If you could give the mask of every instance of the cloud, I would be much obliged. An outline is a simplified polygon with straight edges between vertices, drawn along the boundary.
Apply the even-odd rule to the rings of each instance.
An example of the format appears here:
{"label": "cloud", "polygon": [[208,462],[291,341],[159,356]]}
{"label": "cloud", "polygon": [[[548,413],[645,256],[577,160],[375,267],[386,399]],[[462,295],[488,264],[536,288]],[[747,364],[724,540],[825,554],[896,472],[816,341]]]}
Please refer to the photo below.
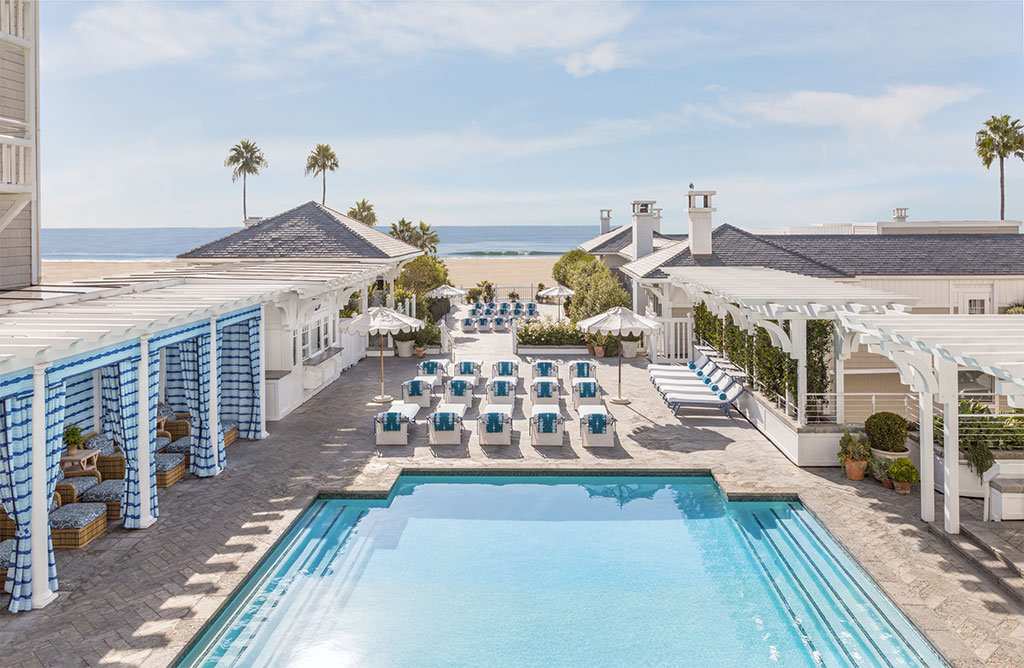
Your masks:
{"label": "cloud", "polygon": [[841,127],[851,131],[876,130],[892,135],[916,126],[925,118],[945,107],[968,100],[980,94],[982,90],[972,86],[905,85],[901,86],[887,86],[885,94],[874,96],[860,96],[848,93],[812,91],[802,91],[782,94],[741,96],[724,100],[724,107],[731,112],[765,122],[810,127]]}
{"label": "cloud", "polygon": [[575,77],[585,77],[597,72],[604,72],[635,64],[635,62],[621,53],[618,46],[612,42],[603,42],[586,52],[577,51],[570,54],[564,61],[566,72]]}

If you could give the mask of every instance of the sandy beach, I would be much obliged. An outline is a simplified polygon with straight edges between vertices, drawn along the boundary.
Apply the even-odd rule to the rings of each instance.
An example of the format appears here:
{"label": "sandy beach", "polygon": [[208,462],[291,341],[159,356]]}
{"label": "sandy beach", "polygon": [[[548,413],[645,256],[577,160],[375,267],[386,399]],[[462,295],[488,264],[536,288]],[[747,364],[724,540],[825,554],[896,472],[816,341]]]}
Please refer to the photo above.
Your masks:
{"label": "sandy beach", "polygon": [[[444,258],[453,285],[469,288],[486,279],[500,287],[527,287],[541,282],[549,286],[553,284],[551,270],[557,256],[519,258]],[[43,283],[52,283],[157,270],[186,265],[183,261],[50,261],[43,260],[42,265]]]}

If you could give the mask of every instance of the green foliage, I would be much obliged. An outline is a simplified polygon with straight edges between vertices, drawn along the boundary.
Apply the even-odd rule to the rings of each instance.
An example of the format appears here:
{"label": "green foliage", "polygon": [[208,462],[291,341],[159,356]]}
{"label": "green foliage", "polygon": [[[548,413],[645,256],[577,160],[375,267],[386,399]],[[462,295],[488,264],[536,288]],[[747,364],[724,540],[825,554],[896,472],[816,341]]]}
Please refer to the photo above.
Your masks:
{"label": "green foliage", "polygon": [[374,211],[372,203],[369,203],[365,198],[360,201],[356,202],[354,206],[350,208],[346,216],[370,226],[377,224],[377,217]]}
{"label": "green foliage", "polygon": [[845,466],[846,460],[855,461],[867,461],[871,459],[870,448],[867,437],[863,434],[859,434],[855,436],[851,434],[848,428],[844,428],[844,433],[840,440],[840,449],[838,455],[841,466]]}
{"label": "green foliage", "polygon": [[882,411],[869,416],[865,421],[864,426],[872,448],[887,452],[900,452],[906,449],[906,444],[908,424],[906,419],[902,416],[891,412]]}
{"label": "green foliage", "polygon": [[569,320],[574,323],[599,314],[617,306],[631,307],[631,297],[603,262],[598,261],[587,265],[587,271],[574,276],[574,284],[570,286],[575,292],[568,310]]}
{"label": "green foliage", "polygon": [[77,424],[66,425],[63,432],[63,441],[65,445],[77,447],[83,445],[84,439],[81,428]]}
{"label": "green foliage", "polygon": [[451,308],[451,304],[449,298],[427,298],[428,308],[430,317],[430,321],[436,323],[441,321]]}
{"label": "green foliage", "polygon": [[482,288],[470,288],[467,292],[466,298],[468,303],[475,303],[482,300],[481,299],[483,292]]}
{"label": "green foliage", "polygon": [[508,300],[514,302],[519,301],[520,296],[518,292],[514,291],[510,291],[508,294]]}
{"label": "green foliage", "polygon": [[1007,314],[1024,315],[1024,305],[1013,305],[1008,308],[1006,312]]}
{"label": "green foliage", "polygon": [[610,335],[596,334],[590,336],[590,342],[596,347],[602,347],[604,355],[609,357],[617,355],[618,351],[618,342],[617,337]]}
{"label": "green foliage", "polygon": [[234,168],[232,172],[232,183],[248,175],[258,175],[261,168],[266,168],[268,164],[262,151],[254,142],[244,139],[230,149],[229,154],[224,163],[225,166]]}
{"label": "green foliage", "polygon": [[918,471],[910,459],[905,457],[900,457],[891,462],[888,467],[888,477],[893,480],[899,482],[903,482],[916,483],[920,481],[920,477]]}
{"label": "green foliage", "polygon": [[435,345],[440,345],[441,341],[441,331],[439,326],[429,322],[425,327],[415,333],[416,346],[425,347]]}
{"label": "green foliage", "polygon": [[1004,159],[1015,157],[1024,160],[1024,126],[1019,119],[1013,119],[1007,114],[1000,116],[993,116],[984,123],[984,127],[976,133],[976,151],[986,168],[990,168],[993,162],[998,160],[1000,169],[1000,219],[1005,219]]}
{"label": "green foliage", "polygon": [[424,296],[416,293],[406,288],[395,287],[394,300],[396,305],[407,300],[414,300],[416,304],[416,318],[430,322],[429,300]]}
{"label": "green foliage", "polygon": [[552,268],[552,275],[556,282],[577,291],[575,283],[579,277],[589,272],[594,264],[598,261],[596,257],[576,248],[562,255]]}
{"label": "green foliage", "polygon": [[405,264],[395,286],[409,290],[417,294],[422,295],[442,285],[448,284],[449,280],[448,269],[443,261],[434,257],[423,255]]}
{"label": "green foliage", "polygon": [[477,283],[477,286],[481,291],[480,295],[483,302],[493,302],[495,295],[495,287],[493,283],[486,280],[484,280]]}
{"label": "green foliage", "polygon": [[357,308],[346,307],[339,310],[339,318],[350,318],[354,317],[359,314]]}
{"label": "green foliage", "polygon": [[325,204],[326,190],[326,173],[329,171],[334,171],[338,168],[339,164],[338,158],[332,148],[327,144],[317,144],[308,157],[305,169],[305,175],[322,175],[323,179],[322,204]]}
{"label": "green foliage", "polygon": [[415,227],[412,222],[402,218],[396,223],[392,223],[389,234],[393,237],[422,250],[431,255],[436,255],[437,245],[440,241],[439,236],[432,226],[421,220]]}
{"label": "green foliage", "polygon": [[518,345],[544,346],[581,346],[586,345],[584,334],[570,322],[565,320],[555,321],[548,317],[543,320],[536,320],[519,327],[518,332]]}
{"label": "green foliage", "polygon": [[403,331],[399,331],[392,335],[393,340],[397,342],[411,341],[415,341],[417,337],[417,331],[411,331],[407,332]]}
{"label": "green foliage", "polygon": [[538,293],[544,290],[546,286],[543,282],[538,282],[536,289],[537,294]]}
{"label": "green foliage", "polygon": [[[1009,416],[992,415],[990,409],[985,405],[975,401],[961,400],[958,409],[959,415],[971,415],[971,419],[961,419],[958,425],[960,454],[966,459],[969,469],[981,476],[994,464],[995,458],[991,449],[1008,450],[1024,448],[1024,411],[1017,411]],[[940,414],[934,418],[933,425],[934,432],[941,434],[944,426],[944,417]]]}

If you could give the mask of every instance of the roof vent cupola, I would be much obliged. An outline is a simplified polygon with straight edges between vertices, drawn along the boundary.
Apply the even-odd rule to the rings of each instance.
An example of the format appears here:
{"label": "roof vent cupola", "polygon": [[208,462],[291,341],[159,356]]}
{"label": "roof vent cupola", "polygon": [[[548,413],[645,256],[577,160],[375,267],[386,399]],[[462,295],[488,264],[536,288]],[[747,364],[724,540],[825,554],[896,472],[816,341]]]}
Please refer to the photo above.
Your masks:
{"label": "roof vent cupola", "polygon": [[611,217],[611,209],[600,209],[600,234],[606,234],[610,231]]}
{"label": "roof vent cupola", "polygon": [[898,207],[892,209],[893,219],[894,222],[902,223],[907,221],[908,217],[908,208],[904,207]]}
{"label": "roof vent cupola", "polygon": [[695,190],[691,187],[687,194],[688,200],[688,214],[690,226],[689,235],[689,243],[691,255],[695,257],[707,257],[712,255],[712,216],[716,209],[712,205],[712,197],[718,193],[714,191],[701,191]]}
{"label": "roof vent cupola", "polygon": [[653,240],[654,232],[660,232],[661,209],[655,207],[656,201],[638,200],[631,203],[631,211],[633,231],[633,240],[631,246],[631,255],[635,260],[650,254],[654,251]]}

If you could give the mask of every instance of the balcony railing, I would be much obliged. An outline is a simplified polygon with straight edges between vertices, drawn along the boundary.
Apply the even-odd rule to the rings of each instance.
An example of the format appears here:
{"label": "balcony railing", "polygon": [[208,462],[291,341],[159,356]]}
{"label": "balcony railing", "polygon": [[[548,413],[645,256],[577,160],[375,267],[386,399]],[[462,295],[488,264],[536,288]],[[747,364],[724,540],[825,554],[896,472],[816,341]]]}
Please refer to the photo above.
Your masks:
{"label": "balcony railing", "polygon": [[0,136],[0,186],[31,186],[33,182],[32,149],[32,143],[28,140],[4,136]]}
{"label": "balcony railing", "polygon": [[29,22],[31,14],[31,2],[27,0],[0,0],[0,33],[23,40],[28,40],[30,37]]}

